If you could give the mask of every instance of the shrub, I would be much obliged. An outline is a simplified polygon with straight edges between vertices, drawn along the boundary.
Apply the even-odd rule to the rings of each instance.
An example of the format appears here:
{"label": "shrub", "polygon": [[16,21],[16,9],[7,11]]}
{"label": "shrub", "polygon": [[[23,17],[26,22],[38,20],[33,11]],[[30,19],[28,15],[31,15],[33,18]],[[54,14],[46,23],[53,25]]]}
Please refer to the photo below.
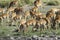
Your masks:
{"label": "shrub", "polygon": [[49,5],[56,5],[54,6],[59,5],[59,2],[57,1],[50,1],[46,4]]}
{"label": "shrub", "polygon": [[0,7],[8,7],[9,3],[10,2],[5,1],[1,1],[0,3]]}
{"label": "shrub", "polygon": [[25,4],[33,5],[34,0],[21,0],[19,4],[22,5],[27,5]]}
{"label": "shrub", "polygon": [[25,0],[25,3],[28,4],[32,5],[34,1],[35,0]]}
{"label": "shrub", "polygon": [[[17,5],[21,6],[26,5],[26,4],[33,5],[34,0],[18,0],[19,4]],[[1,1],[0,2],[0,7],[8,7],[10,2],[13,0],[9,0],[3,1],[5,0]]]}

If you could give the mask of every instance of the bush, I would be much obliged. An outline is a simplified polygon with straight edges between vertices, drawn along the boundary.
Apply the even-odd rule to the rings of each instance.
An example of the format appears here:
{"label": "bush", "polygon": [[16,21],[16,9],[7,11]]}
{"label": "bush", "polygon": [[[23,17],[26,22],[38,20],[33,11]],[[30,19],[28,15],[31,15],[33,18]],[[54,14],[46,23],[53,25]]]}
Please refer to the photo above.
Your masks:
{"label": "bush", "polygon": [[50,1],[46,4],[49,5],[55,5],[53,6],[59,5],[59,2],[57,1]]}
{"label": "bush", "polygon": [[25,3],[28,4],[32,5],[34,1],[35,0],[27,0],[29,1],[25,0]]}
{"label": "bush", "polygon": [[[20,6],[26,5],[27,4],[32,5],[34,1],[35,0],[18,0],[19,3],[17,4]],[[1,1],[0,2],[0,7],[8,7],[10,2],[13,0],[9,0],[3,1],[5,0]]]}
{"label": "bush", "polygon": [[2,7],[8,7],[9,3],[10,2],[5,1],[1,1],[0,3],[0,7],[4,8]]}
{"label": "bush", "polygon": [[8,3],[2,3],[4,4],[0,3],[0,7],[7,7]]}
{"label": "bush", "polygon": [[21,0],[19,3],[19,5],[27,5],[25,4],[33,5],[34,0]]}

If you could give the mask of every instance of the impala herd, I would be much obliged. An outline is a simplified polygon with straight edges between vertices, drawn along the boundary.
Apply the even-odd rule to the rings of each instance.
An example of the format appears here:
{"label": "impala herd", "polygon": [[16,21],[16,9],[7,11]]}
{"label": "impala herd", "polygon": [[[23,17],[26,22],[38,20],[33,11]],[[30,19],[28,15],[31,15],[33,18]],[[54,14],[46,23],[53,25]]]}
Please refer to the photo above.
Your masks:
{"label": "impala herd", "polygon": [[[34,3],[34,7],[29,10],[25,11],[24,13],[23,8],[24,7],[17,7],[13,6],[18,4],[16,2],[18,1],[12,1],[6,11],[3,11],[6,9],[0,8],[0,13],[3,13],[1,14],[0,15],[0,21],[2,21],[2,24],[5,20],[3,19],[7,19],[8,23],[12,23],[7,25],[11,25],[12,27],[14,21],[18,26],[18,29],[17,29],[20,33],[20,31],[27,32],[28,31],[28,27],[31,27],[32,25],[32,31],[39,31],[37,30],[42,29],[42,31],[46,29],[52,29],[50,28],[57,29],[58,29],[60,25],[60,9],[56,8],[52,8],[48,11],[46,12],[48,13],[44,14],[38,11],[38,6],[39,8],[42,4],[41,0],[36,0]],[[3,22],[3,20],[4,20],[4,21]],[[17,24],[18,23],[20,24]],[[14,25],[15,25],[15,24],[14,23]]]}

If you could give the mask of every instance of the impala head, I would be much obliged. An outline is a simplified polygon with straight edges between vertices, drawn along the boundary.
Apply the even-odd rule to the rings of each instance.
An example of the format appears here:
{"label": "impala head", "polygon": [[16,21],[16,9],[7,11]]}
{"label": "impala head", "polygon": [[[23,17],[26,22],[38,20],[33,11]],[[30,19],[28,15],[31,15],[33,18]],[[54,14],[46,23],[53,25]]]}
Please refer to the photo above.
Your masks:
{"label": "impala head", "polygon": [[16,12],[16,14],[22,14],[23,12],[23,8],[22,7],[18,7],[16,8],[15,8],[14,12]]}
{"label": "impala head", "polygon": [[34,6],[39,7],[41,6],[42,8],[42,1],[41,0],[38,0],[34,1]]}
{"label": "impala head", "polygon": [[38,8],[34,6],[31,10],[34,12],[35,12],[39,9]]}
{"label": "impala head", "polygon": [[13,0],[15,1],[10,2],[9,8],[13,6],[17,6],[18,5],[18,1],[17,0]]}
{"label": "impala head", "polygon": [[55,13],[60,10],[60,9],[56,8],[51,8],[51,10],[50,11],[54,13]]}

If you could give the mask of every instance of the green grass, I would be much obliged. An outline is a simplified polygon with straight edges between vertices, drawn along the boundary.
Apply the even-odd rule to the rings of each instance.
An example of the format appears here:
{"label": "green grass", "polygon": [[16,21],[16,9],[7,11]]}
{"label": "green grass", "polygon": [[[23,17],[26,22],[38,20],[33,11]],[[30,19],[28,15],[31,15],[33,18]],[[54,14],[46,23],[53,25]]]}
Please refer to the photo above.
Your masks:
{"label": "green grass", "polygon": [[[19,2],[19,6],[22,6],[27,4],[31,5],[35,5],[32,3],[36,0],[18,0]],[[5,7],[9,6],[9,3],[14,0],[0,0],[0,5],[1,7]],[[44,4],[49,2],[50,1],[56,1],[54,0],[42,0],[42,1]],[[59,2],[60,4],[60,0],[56,0]]]}
{"label": "green grass", "polygon": [[11,36],[27,36],[38,35],[38,36],[45,35],[49,35],[47,36],[55,34],[56,35],[60,35],[60,28],[57,30],[52,30],[54,29],[49,30],[47,29],[43,31],[33,32],[32,31],[32,27],[31,25],[28,29],[28,32],[25,33],[21,32],[13,32],[14,29],[18,29],[17,28],[16,26],[6,26],[6,24],[2,23],[5,25],[1,25],[0,28],[0,36],[7,36],[9,34]]}
{"label": "green grass", "polygon": [[60,4],[59,1],[50,1],[46,4],[49,5],[55,5],[55,6]]}
{"label": "green grass", "polygon": [[[34,1],[35,0],[18,0],[19,4],[19,6],[22,6],[27,4],[32,5]],[[14,0],[0,0],[0,4],[2,8],[3,7],[9,6],[9,3]]]}
{"label": "green grass", "polygon": [[[32,32],[32,27],[31,25],[28,29],[28,32],[24,33],[24,34],[21,32],[14,32],[12,31],[18,27],[14,26],[6,26],[6,23],[4,21],[3,25],[0,25],[0,36],[7,36],[9,34],[11,36],[27,36],[38,35],[38,36],[45,35],[50,35],[55,34],[56,35],[60,35],[60,28],[57,30],[52,30],[54,29],[48,30],[48,29],[43,31],[42,33],[42,31],[36,32]],[[7,6],[11,1],[13,0],[6,0],[4,3],[4,0],[0,0],[0,4],[4,5]],[[29,3],[33,4],[34,0],[30,0],[30,2],[26,1],[26,4],[31,4]],[[22,4],[26,5],[22,2],[19,2],[20,5],[24,5]],[[43,2],[47,2],[47,0],[42,0]],[[7,2],[8,4],[6,5],[4,4]],[[22,0],[22,1],[23,1],[24,0]],[[51,1],[52,1],[53,0],[51,0]],[[58,0],[58,1],[59,1],[60,0]],[[0,21],[0,23],[1,23],[1,22]]]}
{"label": "green grass", "polygon": [[33,26],[29,26],[28,28],[28,32],[25,33],[21,32],[14,32],[15,29],[17,29],[17,26],[5,26],[9,23],[6,23],[5,19],[3,23],[2,24],[4,25],[1,25],[1,21],[0,24],[0,36],[9,36],[7,35],[12,36],[28,36],[39,35],[37,36],[45,35],[49,35],[47,36],[52,35],[60,35],[60,28],[57,30],[49,29],[51,30],[47,29],[43,31],[41,31],[33,32],[32,29]]}

